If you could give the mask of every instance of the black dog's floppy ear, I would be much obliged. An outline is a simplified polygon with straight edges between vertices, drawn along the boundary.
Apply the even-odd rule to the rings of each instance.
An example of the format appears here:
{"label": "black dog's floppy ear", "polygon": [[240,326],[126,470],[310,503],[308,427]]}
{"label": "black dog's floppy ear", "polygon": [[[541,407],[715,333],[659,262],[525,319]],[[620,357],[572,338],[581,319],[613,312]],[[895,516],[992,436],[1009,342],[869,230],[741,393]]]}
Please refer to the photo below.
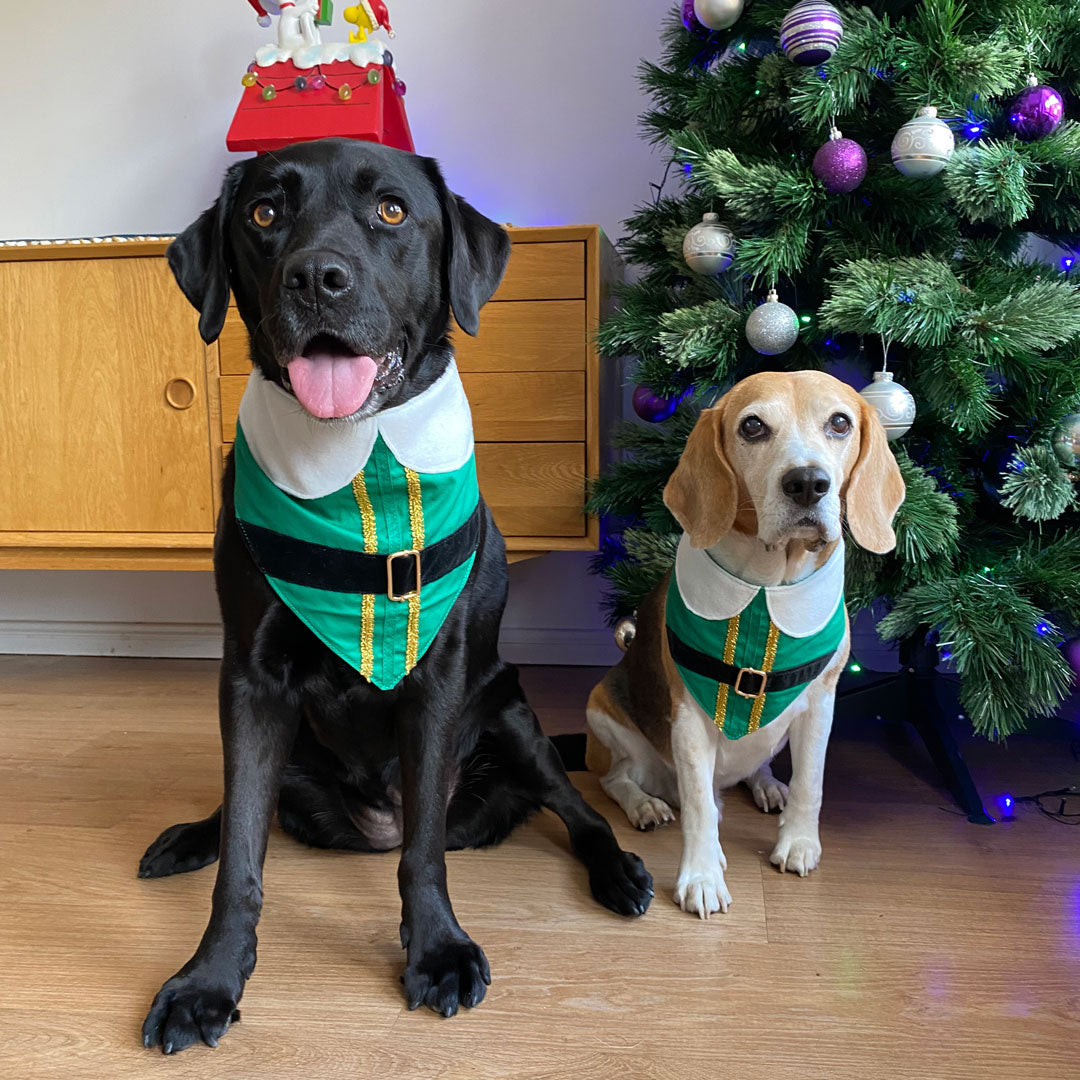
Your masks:
{"label": "black dog's floppy ear", "polygon": [[216,202],[170,244],[166,253],[170,267],[180,288],[188,300],[200,313],[199,330],[202,338],[208,345],[216,340],[221,332],[227,315],[230,291],[226,250],[226,232],[243,168],[242,163],[230,168],[225,177],[220,195]]}
{"label": "black dog's floppy ear", "polygon": [[466,333],[475,337],[479,328],[479,312],[495,292],[501,282],[509,257],[511,244],[507,232],[448,189],[436,162],[427,158],[429,173],[443,208],[444,228],[444,264],[446,268],[450,302],[455,320]]}

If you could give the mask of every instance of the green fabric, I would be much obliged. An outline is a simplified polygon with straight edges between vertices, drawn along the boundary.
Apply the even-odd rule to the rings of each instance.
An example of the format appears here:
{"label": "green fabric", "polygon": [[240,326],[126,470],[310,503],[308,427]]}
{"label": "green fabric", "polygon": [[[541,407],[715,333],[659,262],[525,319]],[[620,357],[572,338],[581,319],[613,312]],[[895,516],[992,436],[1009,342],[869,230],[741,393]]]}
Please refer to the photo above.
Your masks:
{"label": "green fabric", "polygon": [[[351,484],[319,499],[303,500],[282,491],[260,470],[239,426],[235,446],[235,502],[237,518],[301,540],[350,551],[364,551],[363,519]],[[333,592],[286,582],[268,575],[267,580],[284,603],[332,650],[360,673],[361,669],[362,594]],[[379,436],[362,473],[375,517],[378,554],[388,554],[413,548],[406,472]],[[419,474],[425,548],[451,534],[471,516],[479,498],[474,457],[454,472]],[[374,595],[373,671],[369,680],[380,689],[393,689],[407,674],[406,652],[409,604],[390,600],[384,593]],[[437,581],[421,583],[418,660],[430,646],[469,577],[476,554]]]}
{"label": "green fabric", "polygon": [[[684,643],[711,657],[723,659],[729,620],[709,620],[692,613],[684,603],[673,571],[668,590],[666,608],[666,624]],[[799,639],[780,632],[773,670],[777,671],[802,665],[836,650],[842,642],[845,631],[845,610],[842,598],[822,631]],[[739,615],[739,629],[733,662],[736,667],[762,668],[770,620],[764,587]],[[747,734],[753,700],[736,695],[732,687],[728,692],[726,710],[722,730],[728,739],[737,739]],[[702,709],[710,716],[715,715],[719,683],[676,664],[684,684]],[[808,682],[787,690],[766,692],[759,727],[763,727],[786,709],[802,693]]]}

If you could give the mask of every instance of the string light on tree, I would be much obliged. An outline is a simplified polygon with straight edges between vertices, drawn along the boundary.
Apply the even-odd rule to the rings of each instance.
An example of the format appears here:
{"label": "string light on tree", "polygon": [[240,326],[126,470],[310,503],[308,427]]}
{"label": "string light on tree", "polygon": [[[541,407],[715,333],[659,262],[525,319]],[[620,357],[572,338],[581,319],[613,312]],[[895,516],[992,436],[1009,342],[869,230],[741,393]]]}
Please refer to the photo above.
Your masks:
{"label": "string light on tree", "polygon": [[903,175],[914,178],[924,178],[933,176],[942,171],[952,157],[955,147],[955,139],[952,131],[937,115],[937,109],[932,106],[924,106],[898,130],[892,142],[891,153],[893,164]]}
{"label": "string light on tree", "polygon": [[747,341],[755,351],[763,355],[777,355],[787,351],[798,339],[799,321],[796,311],[779,301],[777,290],[773,287],[768,294],[766,301],[753,310],[747,318],[745,329]]}
{"label": "string light on tree", "polygon": [[720,222],[719,214],[705,213],[701,222],[693,226],[686,234],[683,244],[683,258],[694,273],[705,275],[715,275],[727,269],[733,261],[737,242],[732,231]]}
{"label": "string light on tree", "polygon": [[832,5],[824,0],[801,0],[785,15],[780,28],[780,45],[788,59],[797,64],[807,66],[821,65],[833,55],[843,36],[843,22],[839,11]]}
{"label": "string light on tree", "polygon": [[[717,31],[727,29],[734,25],[742,14],[745,0],[694,0],[692,7],[696,19],[707,29]],[[683,21],[686,22],[686,14],[684,5]]]}

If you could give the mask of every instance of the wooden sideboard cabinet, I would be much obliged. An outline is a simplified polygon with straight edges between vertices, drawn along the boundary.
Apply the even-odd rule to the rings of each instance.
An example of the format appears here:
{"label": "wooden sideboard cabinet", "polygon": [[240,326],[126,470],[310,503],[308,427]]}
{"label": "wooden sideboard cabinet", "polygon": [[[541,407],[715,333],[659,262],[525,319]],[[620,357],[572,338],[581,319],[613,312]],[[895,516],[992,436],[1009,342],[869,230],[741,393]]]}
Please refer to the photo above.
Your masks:
{"label": "wooden sideboard cabinet", "polygon": [[[234,439],[237,410],[250,369],[246,330],[233,307],[220,340],[207,348],[197,334],[196,316],[173,282],[165,260],[166,238],[135,238],[0,246],[0,568],[209,570],[224,459]],[[504,282],[482,314],[479,337],[454,334],[460,370],[472,406],[480,487],[506,539],[511,560],[558,550],[596,548],[598,524],[583,513],[587,485],[600,463],[599,364],[592,339],[618,262],[597,226],[546,228],[511,228],[512,254]]]}

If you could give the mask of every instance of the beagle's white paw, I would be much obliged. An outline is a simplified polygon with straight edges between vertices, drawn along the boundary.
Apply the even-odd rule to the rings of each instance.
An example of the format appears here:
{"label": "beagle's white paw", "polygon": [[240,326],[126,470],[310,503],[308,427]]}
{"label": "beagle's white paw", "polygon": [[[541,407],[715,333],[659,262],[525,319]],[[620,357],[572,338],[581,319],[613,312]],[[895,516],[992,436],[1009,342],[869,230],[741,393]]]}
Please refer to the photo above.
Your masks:
{"label": "beagle's white paw", "polygon": [[770,771],[763,775],[759,772],[747,779],[746,783],[752,792],[755,802],[763,812],[781,811],[786,807],[789,791],[788,786],[774,777]]}
{"label": "beagle's white paw", "polygon": [[713,913],[720,911],[726,914],[732,899],[724,879],[722,868],[718,864],[714,869],[706,872],[684,871],[680,873],[674,894],[674,900],[685,912],[698,914],[701,919],[706,919]]}
{"label": "beagle's white paw", "polygon": [[770,857],[770,862],[782,872],[789,871],[804,877],[819,865],[822,851],[819,839],[815,836],[786,835],[782,833]]}
{"label": "beagle's white paw", "polygon": [[654,796],[644,795],[640,800],[629,806],[626,810],[629,821],[636,828],[644,831],[668,824],[675,820],[675,815],[670,806],[662,800]]}

